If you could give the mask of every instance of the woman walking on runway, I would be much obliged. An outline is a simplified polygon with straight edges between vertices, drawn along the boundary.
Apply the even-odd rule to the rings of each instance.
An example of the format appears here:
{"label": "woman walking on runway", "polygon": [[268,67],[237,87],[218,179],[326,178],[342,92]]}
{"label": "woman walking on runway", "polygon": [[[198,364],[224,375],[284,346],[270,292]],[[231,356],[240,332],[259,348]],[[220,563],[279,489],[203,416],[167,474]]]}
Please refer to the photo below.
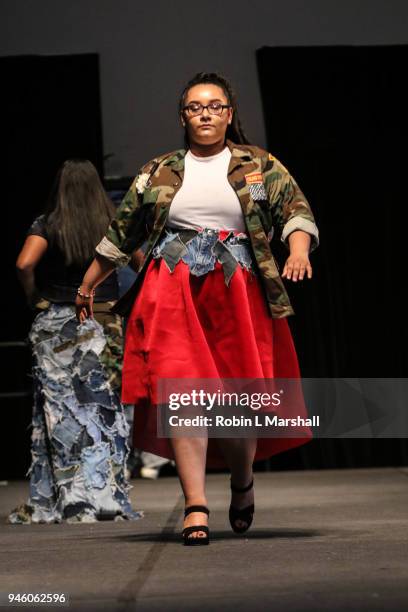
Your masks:
{"label": "woman walking on runway", "polygon": [[231,527],[237,534],[246,531],[252,523],[254,511],[253,462],[306,442],[308,437],[293,439],[263,438],[211,439],[207,437],[157,438],[157,381],[161,378],[299,378],[298,363],[286,317],[293,312],[269,245],[274,226],[291,251],[281,275],[294,281],[313,276],[308,254],[318,243],[318,232],[307,200],[286,168],[269,153],[248,143],[241,128],[235,98],[229,83],[217,73],[199,73],[187,84],[180,98],[180,119],[185,131],[186,148],[156,157],[142,168],[120,206],[106,234],[97,247],[97,255],[84,277],[76,303],[79,320],[92,316],[92,291],[118,266],[125,264],[134,250],[147,240],[146,257],[135,284],[116,305],[115,312],[130,313],[126,336],[122,396],[123,402],[135,404],[135,446],[175,460],[185,498],[184,541],[186,545],[209,544],[208,511],[205,493],[205,467],[228,466],[231,472],[232,497],[229,512]]}
{"label": "woman walking on runway", "polygon": [[120,400],[122,352],[122,324],[120,316],[109,313],[118,296],[116,273],[101,283],[95,293],[94,317],[79,326],[75,314],[75,300],[78,285],[93,258],[94,248],[106,231],[115,211],[104,190],[95,167],[88,160],[67,160],[59,170],[47,211],[33,222],[16,264],[18,275],[28,302],[37,311],[29,335],[33,356],[34,405],[33,410],[29,502],[10,514],[9,521],[15,523],[87,522],[116,517],[139,518],[140,514],[132,510],[128,495],[129,486],[124,476],[125,463],[128,452],[127,441],[128,427]]}

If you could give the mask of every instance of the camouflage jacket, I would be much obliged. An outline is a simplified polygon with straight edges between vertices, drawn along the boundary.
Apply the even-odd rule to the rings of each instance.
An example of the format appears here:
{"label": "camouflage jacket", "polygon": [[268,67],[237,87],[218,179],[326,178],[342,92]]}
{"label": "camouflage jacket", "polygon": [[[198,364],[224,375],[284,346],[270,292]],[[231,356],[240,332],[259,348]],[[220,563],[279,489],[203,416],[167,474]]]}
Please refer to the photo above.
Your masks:
{"label": "camouflage jacket", "polygon": [[[282,241],[286,243],[290,233],[295,230],[303,230],[311,235],[311,251],[318,245],[318,232],[310,206],[296,182],[279,160],[259,147],[247,145],[237,145],[227,140],[232,155],[228,170],[228,180],[238,197],[267,303],[273,318],[282,318],[294,313],[270,247],[270,241],[275,228],[280,232]],[[172,201],[183,183],[185,150],[181,149],[156,158],[142,167],[120,205],[105,236],[96,248],[97,253],[107,258],[117,266],[126,265],[132,252],[146,242],[145,259],[139,270],[139,275],[133,286],[116,304],[113,311],[126,316],[129,312],[151,259],[152,251],[164,230]]]}

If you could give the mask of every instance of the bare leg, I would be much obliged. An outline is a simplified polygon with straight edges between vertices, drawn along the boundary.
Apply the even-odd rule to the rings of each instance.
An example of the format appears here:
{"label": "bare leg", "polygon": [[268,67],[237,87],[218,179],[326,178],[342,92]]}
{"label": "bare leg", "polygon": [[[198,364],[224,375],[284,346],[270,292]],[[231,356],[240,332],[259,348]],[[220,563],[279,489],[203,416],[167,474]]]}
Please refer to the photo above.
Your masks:
{"label": "bare leg", "polygon": [[[253,477],[253,473],[252,468],[257,446],[257,438],[224,438],[218,440],[219,446],[223,453],[231,473],[231,480],[233,485],[239,488],[243,488],[249,484]],[[254,502],[254,488],[244,493],[240,493],[232,492],[231,504],[238,509],[246,507]],[[237,519],[235,523],[237,527],[242,527],[246,526],[246,522]]]}
{"label": "bare leg", "polygon": [[[206,455],[208,443],[208,438],[187,438],[172,438],[171,442],[173,449],[177,469],[185,499],[185,506],[198,505],[207,505],[205,493],[205,473]],[[205,513],[197,512],[193,512],[184,519],[184,527],[196,525],[207,525],[208,521],[208,517]],[[201,530],[190,535],[189,537],[206,537],[206,533]]]}

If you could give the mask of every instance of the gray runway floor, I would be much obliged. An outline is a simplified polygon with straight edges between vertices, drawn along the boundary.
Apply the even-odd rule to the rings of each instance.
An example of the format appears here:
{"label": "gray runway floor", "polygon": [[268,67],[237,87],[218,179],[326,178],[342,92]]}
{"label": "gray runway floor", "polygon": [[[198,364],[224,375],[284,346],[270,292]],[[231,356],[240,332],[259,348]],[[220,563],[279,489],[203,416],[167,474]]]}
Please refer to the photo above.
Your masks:
{"label": "gray runway floor", "polygon": [[134,522],[105,522],[89,525],[14,526],[5,524],[5,517],[9,509],[24,501],[28,490],[25,482],[12,482],[0,489],[0,592],[63,592],[69,595],[69,607],[40,606],[23,609],[90,611],[97,610],[144,611],[209,611],[272,610],[292,612],[393,610],[408,610],[408,468],[383,468],[377,469],[310,471],[255,473],[256,511],[253,527],[243,536],[234,535],[229,526],[227,512],[229,499],[228,474],[209,474],[208,479],[208,495],[212,541],[208,547],[183,547],[180,536],[183,505],[177,478],[165,477],[156,481],[134,480],[132,492],[133,507],[145,510],[145,518]]}

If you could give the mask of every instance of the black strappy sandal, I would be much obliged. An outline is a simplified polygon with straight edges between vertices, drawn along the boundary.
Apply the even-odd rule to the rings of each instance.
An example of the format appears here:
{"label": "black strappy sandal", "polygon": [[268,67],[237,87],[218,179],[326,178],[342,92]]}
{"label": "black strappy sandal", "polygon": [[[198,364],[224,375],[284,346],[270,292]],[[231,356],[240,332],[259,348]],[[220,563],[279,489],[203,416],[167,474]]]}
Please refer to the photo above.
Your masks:
{"label": "black strappy sandal", "polygon": [[[232,528],[235,533],[243,533],[248,530],[251,525],[253,520],[254,510],[254,503],[248,506],[241,509],[236,508],[230,504],[229,513],[229,520]],[[251,483],[245,487],[241,488],[235,487],[231,482],[230,486],[232,491],[238,493],[244,493],[250,490],[253,486],[254,480],[252,479]],[[240,520],[246,522],[248,526],[242,527],[238,527],[234,524],[236,520]]]}
{"label": "black strappy sandal", "polygon": [[[195,525],[188,527],[184,528],[182,532],[182,536],[184,541],[184,545],[188,546],[207,545],[209,544],[209,529],[207,525]],[[188,516],[191,512],[201,512],[207,514],[209,517],[210,511],[206,506],[198,505],[193,505],[186,508],[184,512],[184,517]],[[191,533],[202,531],[206,532],[206,537],[189,537]]]}

